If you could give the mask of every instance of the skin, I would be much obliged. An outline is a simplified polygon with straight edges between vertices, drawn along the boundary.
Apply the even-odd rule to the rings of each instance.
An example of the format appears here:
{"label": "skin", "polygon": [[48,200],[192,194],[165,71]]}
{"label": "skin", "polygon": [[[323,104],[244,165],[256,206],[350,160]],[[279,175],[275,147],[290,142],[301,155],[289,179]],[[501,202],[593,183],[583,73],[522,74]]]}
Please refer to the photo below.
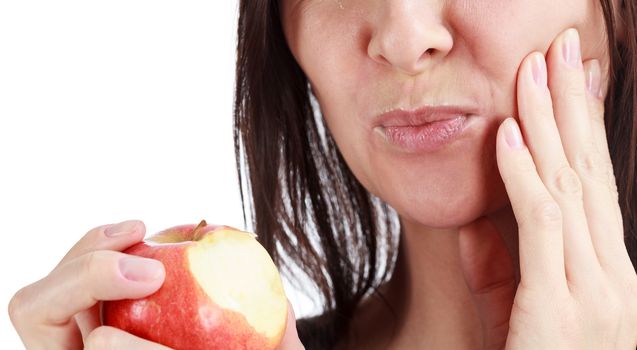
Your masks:
{"label": "skin", "polygon": [[[282,15],[285,34],[292,52],[310,80],[328,126],[349,166],[366,188],[392,205],[400,216],[403,232],[396,270],[390,282],[381,288],[396,313],[395,332],[386,322],[393,318],[374,298],[364,302],[354,316],[352,333],[340,348],[451,349],[634,349],[637,343],[637,278],[624,246],[621,219],[602,122],[608,58],[604,51],[602,14],[594,1],[471,1],[282,0]],[[162,285],[166,270],[155,260],[135,260],[121,251],[140,241],[146,232],[142,221],[95,227],[79,240],[50,274],[18,291],[9,304],[9,316],[28,349],[167,349],[111,327],[100,326],[98,301],[144,297]],[[386,146],[371,127],[371,118],[387,108],[413,108],[424,104],[459,103],[475,102],[482,109],[462,138],[435,154],[404,155]],[[581,34],[583,65],[568,66],[561,58],[566,29],[573,27]],[[519,120],[526,147],[509,147],[505,132],[512,119],[502,122],[509,115]],[[281,349],[301,349],[291,308]],[[533,59],[546,57],[548,86],[538,86],[531,75]],[[587,82],[601,80],[602,96],[587,91]]]}
{"label": "skin", "polygon": [[[326,123],[349,167],[365,188],[391,205],[399,215],[403,232],[396,270],[391,280],[381,288],[396,314],[395,333],[387,322],[394,318],[375,299],[366,300],[356,312],[349,343],[340,344],[345,348],[493,349],[500,348],[579,348],[584,344],[598,344],[597,348],[634,348],[636,333],[621,331],[609,336],[616,320],[635,322],[635,315],[609,311],[609,294],[618,305],[632,305],[635,277],[622,240],[621,220],[607,148],[602,123],[609,57],[606,48],[603,16],[598,1],[478,1],[281,0],[282,24],[290,50],[308,77]],[[462,136],[442,150],[431,153],[407,154],[388,146],[374,129],[374,116],[393,108],[414,109],[425,104],[474,104],[479,110]],[[580,36],[582,60],[574,67],[566,65],[561,56],[567,28],[575,28]],[[505,142],[503,121],[511,115],[520,122],[528,148],[513,151]],[[546,61],[549,86],[538,90],[530,77],[533,57]],[[576,320],[594,319],[604,314],[606,327],[588,329]],[[585,92],[595,70],[600,72],[601,94]],[[564,334],[550,333],[548,325],[570,330]]]}

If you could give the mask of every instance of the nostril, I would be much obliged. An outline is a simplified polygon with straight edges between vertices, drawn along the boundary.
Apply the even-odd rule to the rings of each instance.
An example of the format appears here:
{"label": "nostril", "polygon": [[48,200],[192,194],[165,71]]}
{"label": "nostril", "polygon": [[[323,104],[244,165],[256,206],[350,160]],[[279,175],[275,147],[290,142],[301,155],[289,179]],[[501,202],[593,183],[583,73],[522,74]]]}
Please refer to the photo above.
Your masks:
{"label": "nostril", "polygon": [[434,51],[434,49],[429,49],[425,51],[424,51],[421,55],[415,62],[415,66],[416,66],[420,67],[426,60],[430,58]]}
{"label": "nostril", "polygon": [[427,57],[428,56],[432,55],[432,54],[434,50],[434,49],[429,48],[431,49],[428,49],[421,55],[420,60],[421,60]]}
{"label": "nostril", "polygon": [[378,55],[377,58],[378,61],[383,64],[391,65],[391,63],[382,55]]}

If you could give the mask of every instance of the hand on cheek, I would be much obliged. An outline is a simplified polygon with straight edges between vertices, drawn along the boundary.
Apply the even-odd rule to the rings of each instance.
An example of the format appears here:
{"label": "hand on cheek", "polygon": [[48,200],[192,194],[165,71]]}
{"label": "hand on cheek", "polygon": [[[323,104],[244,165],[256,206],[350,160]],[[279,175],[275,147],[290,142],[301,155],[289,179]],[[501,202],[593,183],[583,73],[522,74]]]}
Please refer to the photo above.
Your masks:
{"label": "hand on cheek", "polygon": [[624,233],[614,174],[604,129],[604,108],[600,85],[601,78],[599,62],[596,58],[582,62],[577,30],[570,29],[560,34],[553,42],[546,57],[540,52],[529,53],[520,66],[517,78],[518,123],[510,117],[500,125],[497,136],[497,161],[518,225],[520,269],[521,280],[519,286],[514,283],[512,263],[494,226],[483,218],[460,229],[460,246],[464,274],[482,318],[486,348],[529,349],[566,349],[583,348],[606,349],[634,349],[637,344],[637,279],[623,239]]}

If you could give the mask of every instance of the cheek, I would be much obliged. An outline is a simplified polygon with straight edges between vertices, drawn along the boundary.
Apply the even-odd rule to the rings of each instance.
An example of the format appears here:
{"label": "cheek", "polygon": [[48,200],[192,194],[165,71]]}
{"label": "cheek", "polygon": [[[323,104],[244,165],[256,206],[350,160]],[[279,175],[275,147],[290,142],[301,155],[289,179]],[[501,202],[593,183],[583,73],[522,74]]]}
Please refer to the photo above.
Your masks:
{"label": "cheek", "polygon": [[372,192],[373,184],[367,173],[369,169],[369,151],[371,147],[369,140],[370,127],[362,116],[362,106],[370,103],[365,92],[384,90],[379,85],[381,80],[372,67],[376,64],[367,56],[364,29],[348,12],[330,12],[329,17],[319,14],[305,19],[299,30],[299,38],[306,38],[299,41],[295,51],[295,56],[309,80],[313,94],[317,99],[325,122],[346,162],[361,183]]}
{"label": "cheek", "polygon": [[[471,72],[469,76],[483,76],[488,82],[491,102],[495,111],[517,115],[516,90],[517,75],[520,64],[527,55],[534,51],[546,53],[556,36],[567,28],[572,26],[585,31],[592,27],[585,22],[586,18],[594,17],[589,6],[583,6],[583,0],[564,0],[557,2],[545,0],[493,0],[478,0],[469,4],[463,0],[450,11],[450,23],[454,23],[453,27],[459,65],[471,65]],[[585,0],[590,3],[598,0]]]}

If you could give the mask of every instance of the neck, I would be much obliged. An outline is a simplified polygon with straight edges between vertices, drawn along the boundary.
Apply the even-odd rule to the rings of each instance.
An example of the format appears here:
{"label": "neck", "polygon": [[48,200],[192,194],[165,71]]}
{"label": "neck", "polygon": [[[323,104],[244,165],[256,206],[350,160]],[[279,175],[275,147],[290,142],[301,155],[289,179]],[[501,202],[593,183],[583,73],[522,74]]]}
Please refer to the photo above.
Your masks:
{"label": "neck", "polygon": [[[434,229],[401,219],[402,232],[396,266],[392,278],[386,287],[386,297],[397,317],[397,327],[391,343],[391,348],[405,348],[436,349],[440,348],[469,349],[481,348],[482,340],[482,333],[480,320],[469,290],[465,283],[460,263],[458,243],[458,228]],[[517,224],[510,206],[488,215],[503,237],[519,274],[517,239]]]}

